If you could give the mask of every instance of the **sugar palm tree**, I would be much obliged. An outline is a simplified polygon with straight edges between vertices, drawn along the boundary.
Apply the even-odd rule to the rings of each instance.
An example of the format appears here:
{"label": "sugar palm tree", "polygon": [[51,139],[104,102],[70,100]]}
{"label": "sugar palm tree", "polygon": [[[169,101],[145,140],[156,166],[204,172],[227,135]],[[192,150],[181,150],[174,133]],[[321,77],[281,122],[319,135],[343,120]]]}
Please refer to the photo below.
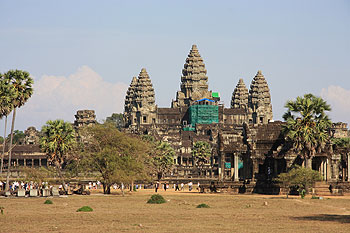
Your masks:
{"label": "sugar palm tree", "polygon": [[13,114],[11,128],[11,134],[9,148],[9,152],[8,167],[6,183],[7,187],[7,191],[9,188],[9,180],[11,164],[13,136],[15,121],[16,113],[16,109],[24,105],[31,96],[33,92],[32,84],[33,86],[33,80],[28,72],[20,70],[11,70],[4,74],[4,80],[10,85],[13,92],[13,98],[11,98],[13,107]]}
{"label": "sugar palm tree", "polygon": [[283,129],[286,139],[292,141],[294,150],[301,155],[305,162],[305,166],[311,168],[311,158],[315,155],[316,151],[321,152],[329,138],[328,130],[332,124],[325,112],[331,110],[330,106],[321,98],[310,94],[306,94],[302,97],[297,97],[295,101],[289,100],[284,107],[288,108],[287,112],[282,116],[287,123]]}
{"label": "sugar palm tree", "polygon": [[42,151],[47,153],[49,162],[55,165],[56,171],[58,175],[62,182],[64,189],[64,181],[62,173],[62,165],[66,162],[69,155],[69,152],[73,149],[76,142],[75,132],[72,126],[69,122],[65,122],[62,120],[55,120],[53,121],[49,120],[42,128],[42,136],[40,139],[40,144]]}
{"label": "sugar palm tree", "polygon": [[5,118],[4,137],[3,148],[1,157],[0,174],[1,176],[3,169],[3,160],[5,152],[6,140],[7,120],[8,115],[9,115],[13,108],[12,100],[13,98],[13,90],[9,84],[7,79],[6,81],[3,76],[4,75],[0,74],[0,118],[6,117]]}

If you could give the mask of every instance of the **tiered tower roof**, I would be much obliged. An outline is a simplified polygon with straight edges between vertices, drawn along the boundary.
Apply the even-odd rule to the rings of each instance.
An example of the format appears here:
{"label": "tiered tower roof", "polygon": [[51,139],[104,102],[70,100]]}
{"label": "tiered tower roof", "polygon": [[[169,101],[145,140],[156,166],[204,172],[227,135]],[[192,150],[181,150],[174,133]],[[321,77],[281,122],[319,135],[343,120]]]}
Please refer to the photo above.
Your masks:
{"label": "tiered tower roof", "polygon": [[133,99],[135,93],[135,89],[137,82],[137,78],[135,77],[133,77],[130,85],[127,91],[127,93],[125,99],[124,111],[127,112],[132,109],[131,108],[131,107]]}
{"label": "tiered tower roof", "polygon": [[155,95],[152,83],[150,78],[145,68],[142,68],[142,69],[138,77],[137,82],[135,88],[134,100],[135,104],[134,105],[139,109],[143,108],[146,109],[150,109],[154,107],[155,107]]}
{"label": "tiered tower roof", "polygon": [[172,105],[180,106],[189,105],[193,101],[203,98],[211,98],[211,93],[208,89],[208,78],[206,74],[207,72],[202,58],[199,53],[197,46],[193,45],[187,58],[182,71],[181,84],[180,89],[182,90],[177,93],[176,101]]}
{"label": "tiered tower roof", "polygon": [[231,104],[231,108],[240,108],[247,109],[248,105],[248,90],[245,84],[244,83],[243,79],[239,79],[239,81],[236,87],[233,92],[232,97]]}
{"label": "tiered tower roof", "polygon": [[257,112],[258,115],[264,115],[265,120],[272,120],[273,115],[272,114],[272,109],[270,91],[267,83],[261,71],[259,70],[253,80],[250,86],[249,97],[249,107],[253,112]]}

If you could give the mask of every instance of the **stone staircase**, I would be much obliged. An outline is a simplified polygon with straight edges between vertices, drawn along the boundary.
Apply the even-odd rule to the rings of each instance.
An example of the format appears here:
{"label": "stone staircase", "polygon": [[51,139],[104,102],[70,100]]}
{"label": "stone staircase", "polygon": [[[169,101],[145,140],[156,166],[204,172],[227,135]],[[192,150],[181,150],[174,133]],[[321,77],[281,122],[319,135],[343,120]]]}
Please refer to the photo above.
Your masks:
{"label": "stone staircase", "polygon": [[312,188],[312,194],[316,196],[339,196],[343,195],[342,190],[339,190],[334,188],[330,189],[330,184],[324,181],[320,181],[322,182],[316,182],[314,188]]}

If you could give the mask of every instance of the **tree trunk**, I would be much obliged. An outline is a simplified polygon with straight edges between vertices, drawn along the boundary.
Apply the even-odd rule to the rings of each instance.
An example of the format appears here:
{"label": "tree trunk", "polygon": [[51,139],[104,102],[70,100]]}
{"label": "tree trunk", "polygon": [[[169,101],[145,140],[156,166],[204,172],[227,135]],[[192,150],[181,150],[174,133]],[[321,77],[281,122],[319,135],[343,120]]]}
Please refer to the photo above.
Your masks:
{"label": "tree trunk", "polygon": [[65,192],[66,193],[68,194],[68,190],[66,190],[65,186],[65,182],[62,172],[62,168],[61,168],[62,166],[58,163],[60,162],[56,162],[56,170],[62,185],[63,189]]}
{"label": "tree trunk", "polygon": [[14,129],[15,120],[16,112],[16,108],[14,108],[13,113],[12,123],[11,128],[11,134],[9,148],[9,153],[8,166],[6,182],[6,189],[7,191],[9,190],[9,186],[10,170],[11,166],[12,152],[13,135]]}
{"label": "tree trunk", "polygon": [[3,170],[3,159],[5,155],[6,138],[7,122],[7,116],[5,117],[5,121],[4,136],[3,149],[1,159],[0,175],[1,177]]}
{"label": "tree trunk", "polygon": [[124,185],[125,184],[121,183],[121,189],[123,198],[125,194],[124,191]]}
{"label": "tree trunk", "polygon": [[103,183],[103,190],[104,194],[110,194],[110,184]]}

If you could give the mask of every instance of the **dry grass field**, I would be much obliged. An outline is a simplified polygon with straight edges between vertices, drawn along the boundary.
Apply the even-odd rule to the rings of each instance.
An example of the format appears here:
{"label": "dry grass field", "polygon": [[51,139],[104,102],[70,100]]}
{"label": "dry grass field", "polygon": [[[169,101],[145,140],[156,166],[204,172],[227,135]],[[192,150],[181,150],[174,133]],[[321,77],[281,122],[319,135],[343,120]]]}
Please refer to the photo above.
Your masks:
{"label": "dry grass field", "polygon": [[[303,199],[295,197],[287,199],[283,196],[243,195],[213,194],[203,194],[183,192],[179,193],[169,190],[165,192],[161,190],[159,193],[163,195],[168,202],[164,204],[145,204],[154,190],[142,190],[132,194],[107,196],[100,194],[94,194],[90,196],[72,196],[56,198],[50,198],[53,202],[52,206],[43,204],[46,198],[0,198],[0,206],[4,207],[4,214],[0,216],[0,232],[350,232],[350,197],[345,197],[320,200],[310,199],[310,195]],[[94,212],[76,212],[77,209],[86,205],[92,207]],[[212,207],[199,209],[195,207],[203,202]]]}

